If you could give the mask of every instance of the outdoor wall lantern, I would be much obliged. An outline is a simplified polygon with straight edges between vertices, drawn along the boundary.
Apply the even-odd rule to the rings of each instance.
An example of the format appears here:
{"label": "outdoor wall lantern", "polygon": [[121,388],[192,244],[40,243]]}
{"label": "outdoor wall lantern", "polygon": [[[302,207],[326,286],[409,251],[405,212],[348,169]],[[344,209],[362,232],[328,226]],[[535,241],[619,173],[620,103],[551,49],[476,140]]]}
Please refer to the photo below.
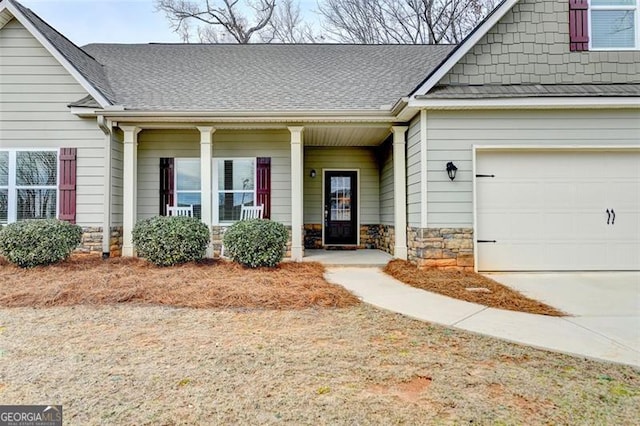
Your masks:
{"label": "outdoor wall lantern", "polygon": [[458,169],[453,162],[448,162],[446,166],[446,170],[449,177],[452,181],[455,179],[456,175]]}
{"label": "outdoor wall lantern", "polygon": [[310,176],[311,178],[315,178],[317,174],[315,169],[312,169],[310,172]]}

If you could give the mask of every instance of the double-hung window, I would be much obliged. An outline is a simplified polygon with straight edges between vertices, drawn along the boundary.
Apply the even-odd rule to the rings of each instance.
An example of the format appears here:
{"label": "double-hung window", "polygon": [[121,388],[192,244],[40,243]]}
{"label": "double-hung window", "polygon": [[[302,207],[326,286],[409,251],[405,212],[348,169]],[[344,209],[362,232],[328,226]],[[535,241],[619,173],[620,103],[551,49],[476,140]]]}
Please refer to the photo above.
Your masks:
{"label": "double-hung window", "polygon": [[217,182],[218,222],[233,222],[240,219],[242,206],[254,206],[256,198],[256,158],[234,158],[232,159],[214,159],[217,172]]}
{"label": "double-hung window", "polygon": [[201,218],[201,167],[199,158],[175,158],[175,186],[176,206],[193,206],[194,212],[194,217]]}
{"label": "double-hung window", "polygon": [[0,223],[8,223],[20,220],[53,218],[57,217],[58,182],[58,150],[0,150]]}
{"label": "double-hung window", "polygon": [[614,50],[636,49],[640,49],[640,36],[639,32],[640,22],[639,4],[640,0],[591,0],[590,5],[590,23],[591,27],[590,36],[592,49]]}

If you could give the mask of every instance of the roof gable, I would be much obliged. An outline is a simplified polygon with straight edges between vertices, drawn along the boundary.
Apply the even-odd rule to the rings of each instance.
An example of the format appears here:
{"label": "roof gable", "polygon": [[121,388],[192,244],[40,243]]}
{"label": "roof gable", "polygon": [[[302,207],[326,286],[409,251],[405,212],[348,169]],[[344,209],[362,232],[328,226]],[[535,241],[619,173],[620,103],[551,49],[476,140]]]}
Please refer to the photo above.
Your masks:
{"label": "roof gable", "polygon": [[510,11],[519,0],[504,0],[459,44],[438,67],[428,74],[427,78],[417,87],[413,91],[410,95],[411,97],[420,96],[426,94],[471,50],[502,18],[506,13]]}
{"label": "roof gable", "polygon": [[0,29],[13,18],[17,19],[38,41],[78,82],[103,108],[114,103],[110,87],[101,64],[54,29],[30,10],[14,0],[0,0]]}

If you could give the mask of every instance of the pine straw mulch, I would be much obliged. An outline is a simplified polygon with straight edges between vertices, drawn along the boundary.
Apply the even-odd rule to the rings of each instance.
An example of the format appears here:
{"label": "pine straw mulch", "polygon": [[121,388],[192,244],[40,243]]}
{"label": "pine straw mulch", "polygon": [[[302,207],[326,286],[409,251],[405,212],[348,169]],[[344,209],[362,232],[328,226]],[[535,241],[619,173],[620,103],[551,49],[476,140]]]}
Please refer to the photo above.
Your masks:
{"label": "pine straw mulch", "polygon": [[[495,308],[551,316],[566,316],[567,314],[541,302],[529,298],[516,291],[480,274],[469,272],[432,269],[434,268],[420,269],[407,261],[399,260],[393,260],[385,267],[384,272],[401,281],[411,286],[454,298]],[[489,291],[470,291],[469,288],[486,289]]]}
{"label": "pine straw mulch", "polygon": [[323,277],[324,267],[317,263],[283,263],[277,268],[248,269],[232,262],[209,260],[172,267],[157,267],[141,259],[119,258],[104,260],[97,257],[76,255],[57,265],[24,269],[15,266],[0,257],[0,307],[42,307],[84,305],[108,305],[125,303],[141,305],[164,305],[176,307],[200,308],[301,309],[311,307],[349,307],[360,303],[357,298],[341,287],[327,283]]}

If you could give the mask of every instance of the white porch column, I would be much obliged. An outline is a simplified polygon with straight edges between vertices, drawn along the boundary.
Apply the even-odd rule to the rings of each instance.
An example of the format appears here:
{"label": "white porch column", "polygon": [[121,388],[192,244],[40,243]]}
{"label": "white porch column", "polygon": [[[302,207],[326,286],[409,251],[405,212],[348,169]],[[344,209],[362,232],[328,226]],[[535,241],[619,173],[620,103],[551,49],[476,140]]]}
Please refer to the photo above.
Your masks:
{"label": "white porch column", "polygon": [[302,261],[303,255],[303,237],[302,233],[303,227],[303,127],[299,126],[288,128],[291,134],[291,193],[292,215],[291,221],[292,231],[292,239],[291,256],[292,260],[298,262]]}
{"label": "white porch column", "polygon": [[408,129],[408,126],[392,126],[393,138],[393,152],[394,174],[394,221],[395,241],[394,256],[399,259],[407,260],[407,208],[406,185],[406,142],[405,135]]}
{"label": "white porch column", "polygon": [[122,257],[134,257],[134,250],[132,238],[132,231],[136,222],[137,210],[137,136],[141,129],[134,126],[119,126],[124,133],[123,172],[123,238]]}
{"label": "white porch column", "polygon": [[[211,233],[212,219],[212,144],[213,134],[216,129],[212,127],[198,127],[201,136],[200,140],[201,182],[201,220],[208,228]],[[206,254],[207,257],[213,257],[213,247],[210,239]]]}

